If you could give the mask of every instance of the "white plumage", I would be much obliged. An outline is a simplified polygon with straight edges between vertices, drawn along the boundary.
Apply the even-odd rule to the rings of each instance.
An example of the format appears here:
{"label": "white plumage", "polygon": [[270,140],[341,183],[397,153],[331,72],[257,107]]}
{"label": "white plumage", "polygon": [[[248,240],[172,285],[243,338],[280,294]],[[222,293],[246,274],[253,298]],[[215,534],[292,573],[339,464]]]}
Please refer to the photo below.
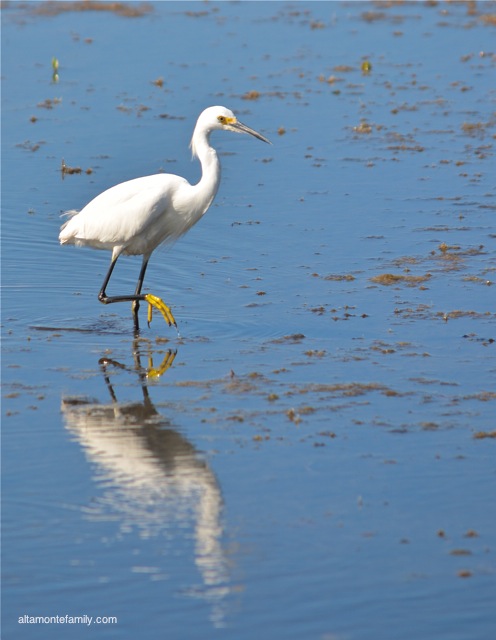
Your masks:
{"label": "white plumage", "polygon": [[[220,164],[216,151],[210,144],[210,134],[215,130],[225,130],[250,134],[265,142],[269,142],[265,137],[238,121],[231,110],[217,105],[203,111],[197,121],[191,141],[192,154],[200,160],[203,175],[197,185],[192,185],[182,177],[171,174],[159,174],[138,178],[116,185],[97,196],[79,212],[67,211],[69,218],[61,227],[59,238],[61,244],[71,244],[112,251],[111,264],[99,295],[100,302],[107,303],[132,300],[136,331],[138,327],[137,312],[141,299],[149,303],[149,321],[152,305],[160,310],[169,324],[176,324],[171,312],[161,299],[149,294],[141,296],[141,289],[148,261],[152,253],[160,244],[176,240],[190,229],[207,211],[217,193],[221,175]],[[117,259],[121,255],[143,255],[143,262],[135,295],[107,297],[105,290]]]}
{"label": "white plumage", "polygon": [[179,194],[194,188],[183,178],[169,174],[157,174],[131,180],[117,185],[100,194],[79,212],[73,211],[69,212],[70,218],[62,227],[59,238],[62,244],[88,245],[97,249],[115,250],[117,254],[140,255],[153,251],[163,241],[176,239],[188,230],[205,212],[192,207],[185,207]]}

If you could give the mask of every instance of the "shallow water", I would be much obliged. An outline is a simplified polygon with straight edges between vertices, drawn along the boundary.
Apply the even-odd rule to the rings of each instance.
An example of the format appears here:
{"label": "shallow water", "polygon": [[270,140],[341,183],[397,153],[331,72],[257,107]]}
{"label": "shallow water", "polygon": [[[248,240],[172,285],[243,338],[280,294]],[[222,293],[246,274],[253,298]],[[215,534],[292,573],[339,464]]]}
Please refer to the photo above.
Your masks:
{"label": "shallow water", "polygon": [[[244,3],[136,3],[142,16],[119,15],[114,11],[73,11],[79,4],[11,3],[2,9],[2,212],[3,638],[156,638],[485,639],[495,636],[495,319],[494,141],[495,137],[494,38],[496,3]],[[128,304],[103,307],[95,299],[110,259],[106,253],[57,245],[60,212],[83,205],[102,190],[126,179],[163,170],[197,180],[199,173],[187,147],[196,116],[208,104],[225,104],[274,142],[271,148],[252,139],[217,134],[213,140],[223,159],[223,181],[217,199],[203,221],[173,247],[156,252],[150,263],[144,287],[171,303],[179,326],[179,336],[158,317],[135,338]],[[120,259],[108,293],[134,291],[140,259]],[[31,624],[18,621],[21,616],[90,616],[93,624]],[[62,160],[82,173],[61,175]],[[53,57],[59,59],[58,82],[53,80]],[[98,625],[97,616],[116,618]]]}

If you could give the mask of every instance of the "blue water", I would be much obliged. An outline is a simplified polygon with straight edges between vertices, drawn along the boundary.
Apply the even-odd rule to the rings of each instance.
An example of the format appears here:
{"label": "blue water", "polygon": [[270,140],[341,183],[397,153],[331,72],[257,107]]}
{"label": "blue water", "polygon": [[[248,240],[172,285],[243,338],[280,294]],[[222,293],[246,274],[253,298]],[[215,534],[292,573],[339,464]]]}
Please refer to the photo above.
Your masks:
{"label": "blue water", "polygon": [[[160,3],[138,18],[107,11],[66,11],[46,16],[44,3],[11,3],[2,9],[2,602],[2,638],[247,638],[487,640],[495,635],[495,356],[494,27],[485,16],[496,14],[496,3],[461,4],[299,3]],[[154,253],[144,287],[172,304],[179,334],[157,317],[135,339],[129,305],[101,306],[96,297],[109,263],[108,253],[58,245],[61,212],[82,206],[106,188],[130,178],[166,170],[197,181],[200,172],[187,147],[198,113],[212,104],[223,104],[273,141],[271,148],[251,138],[218,133],[213,138],[224,167],[219,194],[205,218],[174,246]],[[108,293],[133,292],[140,265],[139,259],[120,258]],[[22,622],[25,616],[80,616],[80,622]],[[407,278],[388,285],[372,280],[386,273]],[[61,161],[83,172],[61,177]],[[53,82],[53,57],[59,59],[58,82]],[[360,71],[364,59],[373,65],[370,74]]]}

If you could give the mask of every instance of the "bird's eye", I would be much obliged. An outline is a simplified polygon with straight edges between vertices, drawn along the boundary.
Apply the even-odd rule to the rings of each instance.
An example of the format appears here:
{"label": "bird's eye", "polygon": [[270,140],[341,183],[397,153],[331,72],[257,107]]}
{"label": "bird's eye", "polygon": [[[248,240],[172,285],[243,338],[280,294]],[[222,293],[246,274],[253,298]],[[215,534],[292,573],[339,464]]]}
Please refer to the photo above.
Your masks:
{"label": "bird's eye", "polygon": [[217,119],[218,119],[218,120],[221,124],[225,124],[226,120],[226,117],[222,115],[219,115]]}

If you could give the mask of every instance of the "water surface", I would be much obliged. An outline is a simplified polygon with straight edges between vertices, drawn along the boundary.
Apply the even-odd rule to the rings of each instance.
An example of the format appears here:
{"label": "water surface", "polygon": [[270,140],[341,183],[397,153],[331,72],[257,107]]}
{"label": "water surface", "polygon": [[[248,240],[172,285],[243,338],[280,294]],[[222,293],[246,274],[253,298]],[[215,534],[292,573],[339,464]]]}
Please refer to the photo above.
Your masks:
{"label": "water surface", "polygon": [[[172,3],[126,4],[127,11],[77,11],[81,3],[9,3],[2,11],[3,638],[182,638],[483,639],[495,636],[495,359],[494,40],[496,3]],[[57,245],[61,212],[82,206],[105,188],[134,177],[166,170],[197,180],[200,168],[190,160],[188,144],[197,114],[211,104],[224,104],[273,141],[271,148],[250,138],[218,133],[212,138],[223,162],[223,183],[207,216],[175,246],[155,252],[144,287],[172,304],[180,335],[158,317],[135,338],[129,305],[100,306],[96,297],[109,263],[108,253]],[[140,259],[120,259],[108,293],[134,291]],[[90,616],[93,624],[20,624],[22,616]],[[82,172],[62,175],[62,162]]]}

